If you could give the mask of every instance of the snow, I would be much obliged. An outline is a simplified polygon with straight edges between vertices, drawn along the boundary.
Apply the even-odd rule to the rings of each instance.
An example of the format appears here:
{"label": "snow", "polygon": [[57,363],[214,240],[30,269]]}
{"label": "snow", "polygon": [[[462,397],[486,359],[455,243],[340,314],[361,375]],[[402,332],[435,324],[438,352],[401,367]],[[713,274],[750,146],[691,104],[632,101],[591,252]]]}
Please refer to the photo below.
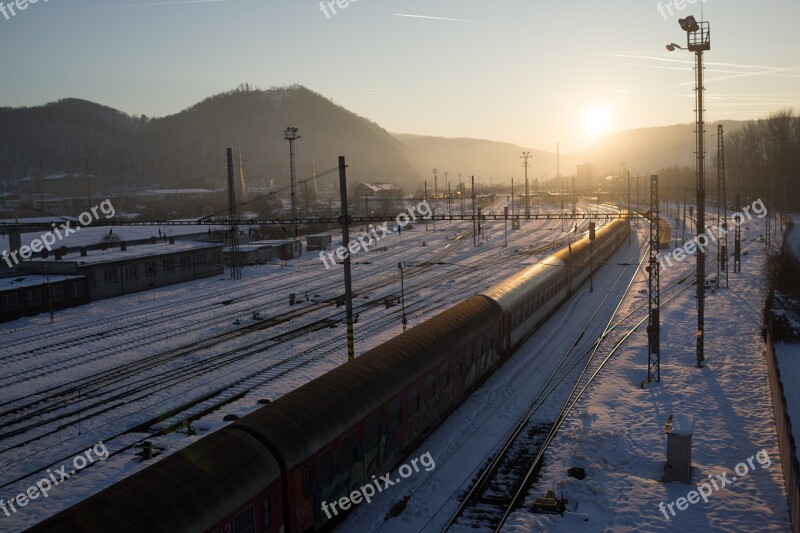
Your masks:
{"label": "snow", "polygon": [[[55,415],[60,417],[48,424],[0,440],[0,497],[14,497],[40,478],[46,468],[57,468],[101,440],[113,456],[90,467],[48,497],[9,518],[0,515],[0,530],[17,531],[42,519],[227,424],[221,419],[228,414],[242,416],[259,407],[259,399],[275,399],[346,361],[344,309],[334,306],[342,283],[341,265],[326,270],[315,251],[296,260],[243,268],[242,280],[229,280],[228,274],[96,302],[56,313],[54,325],[44,314],[0,325],[5,347],[0,355],[0,402],[4,411],[29,396],[54,388],[88,383],[94,376],[146,360],[154,355],[175,352],[181,355],[94,391],[91,386],[51,403],[55,411],[10,424],[14,413],[0,417],[1,434]],[[518,231],[509,231],[507,248],[503,247],[503,221],[485,223],[486,240],[473,248],[469,222],[415,224],[415,229],[383,238],[381,247],[358,255],[353,263],[354,305],[359,316],[355,329],[357,355],[402,332],[400,305],[386,306],[383,301],[400,297],[398,261],[405,261],[405,304],[411,326],[537,261],[541,255],[521,253],[563,236],[559,221],[529,221]],[[149,439],[149,433],[125,433],[129,429],[196,398],[218,391],[221,399],[244,389],[248,394],[191,423],[198,436],[188,437],[185,430]],[[217,340],[239,328],[292,312],[294,317],[266,329],[225,338],[224,343],[185,348],[201,340]],[[145,438],[164,450],[159,457],[144,463],[134,455],[136,449],[119,451]],[[137,232],[148,238],[157,228],[115,227],[113,232],[128,240]],[[85,228],[70,237],[69,245],[80,245],[90,231],[97,231],[96,240],[108,232],[107,228]],[[294,333],[321,319],[330,321],[329,326],[299,335]],[[80,422],[62,408],[86,408],[96,403]],[[158,378],[171,381],[139,391],[139,387]],[[297,305],[289,306],[289,293],[297,293]],[[193,227],[173,227],[177,230],[198,231]]]}
{"label": "snow", "polygon": [[[685,283],[662,295],[662,383],[639,387],[646,373],[646,333],[641,326],[609,362],[566,421],[546,455],[540,479],[528,496],[528,505],[510,516],[507,531],[625,531],[786,530],[788,519],[760,328],[764,295],[762,221],[754,221],[743,229],[743,273],[730,275],[730,288],[707,292],[706,368],[694,368],[695,304],[691,287],[669,300]],[[193,423],[197,437],[178,432],[152,439],[164,452],[144,463],[129,450],[88,468],[49,497],[0,522],[0,530],[18,531],[222,427],[224,414],[244,415],[258,407],[258,399],[274,399],[345,361],[343,311],[330,303],[340,293],[341,266],[326,270],[314,251],[293,262],[244,267],[241,281],[216,277],[107,300],[57,313],[55,325],[42,315],[0,326],[4,341],[0,403],[67,383],[77,383],[96,374],[204,339],[214,339],[254,320],[254,311],[267,318],[296,310],[297,316],[268,330],[272,340],[322,319],[334,319],[332,326],[278,344],[255,333],[233,337],[222,345],[206,346],[135,376],[143,380],[175,373],[175,381],[106,413],[93,413],[77,427],[73,418],[56,422],[64,427],[23,447],[9,448],[30,435],[2,440],[0,497],[13,497],[41,476],[38,470],[69,463],[73,456],[102,440],[112,453],[146,436],[142,434],[115,435],[155,415],[214,390],[246,386],[250,393]],[[647,231],[640,223],[630,246],[624,246],[594,277],[594,293],[585,286],[408,457],[418,457],[429,451],[437,466],[429,472],[422,470],[353,509],[340,531],[440,531],[474,478],[542,386],[596,308],[598,312],[581,342],[590,345],[614,314],[616,304],[626,294],[618,316],[645,302],[646,274],[631,267],[618,284],[624,265],[639,261]],[[358,355],[401,332],[400,306],[386,307],[383,301],[399,296],[398,260],[406,262],[405,297],[410,326],[538,261],[542,256],[520,254],[562,235],[560,221],[524,221],[522,231],[509,231],[509,247],[503,248],[503,222],[485,222],[489,239],[474,249],[468,223],[415,224],[415,229],[385,238],[381,247],[355,257],[352,280],[357,296],[356,350]],[[660,482],[666,453],[665,424],[670,413],[693,418],[693,485]],[[566,517],[530,514],[530,500],[551,488],[571,500]],[[678,512],[677,501],[725,471],[730,484]],[[567,394],[559,392],[534,415],[535,424],[552,422]],[[690,272],[693,261],[684,261],[662,271],[662,290]],[[191,376],[192,365],[231,357],[226,365]],[[385,520],[390,508],[409,495],[407,508],[395,518]],[[588,475],[582,482],[565,475],[569,467],[582,466]],[[673,504],[677,516],[665,518],[658,504]],[[132,380],[115,388],[133,398]],[[125,228],[149,237],[155,228]],[[293,370],[291,356],[309,363]],[[288,294],[296,292],[299,304],[290,308]],[[748,474],[735,476],[740,463]],[[106,231],[99,227],[95,243]],[[13,484],[8,480],[32,474]]]}
{"label": "snow", "polygon": [[[744,231],[742,274],[730,273],[730,288],[706,291],[706,368],[695,368],[696,305],[692,286],[669,301],[667,297],[689,284],[679,284],[671,291],[664,290],[691,271],[692,260],[661,271],[662,303],[661,382],[640,388],[647,371],[647,337],[644,325],[638,328],[602,371],[568,417],[546,454],[540,477],[527,496],[525,505],[510,516],[503,531],[591,532],[606,531],[786,531],[790,526],[766,370],[764,341],[761,335],[762,310],[766,289],[763,279],[765,258],[763,243],[756,240],[763,232],[760,221],[752,221]],[[606,294],[633,249],[625,246],[595,277],[595,294],[581,291],[530,338],[524,346],[409,456],[430,451],[438,466],[432,473],[420,474],[377,496],[372,504],[358,506],[339,530],[347,532],[376,531],[384,532],[441,531],[474,478],[541,387],[544,380],[599,303],[598,293]],[[665,424],[670,413],[693,418],[692,484],[662,483],[666,451]],[[570,500],[566,516],[531,514],[532,500],[550,489]],[[647,297],[639,291],[648,285],[644,272],[639,271],[617,315],[623,315]],[[614,310],[606,305],[585,337],[588,344],[599,335]],[[407,507],[398,517],[385,520],[389,508],[409,495]],[[557,411],[545,408],[531,420],[536,423],[552,422]],[[583,467],[588,475],[581,482],[566,475],[570,467]],[[716,491],[709,483],[724,475],[730,483]],[[672,503],[676,515],[666,518],[659,509]],[[691,491],[711,489],[706,502]],[[639,228],[635,239],[645,239],[644,227]],[[457,525],[452,531],[474,531]]]}
{"label": "snow", "polygon": [[665,428],[665,433],[670,435],[681,436],[693,436],[695,421],[693,417],[683,414],[675,414],[669,416],[667,420],[667,424]]}
{"label": "snow", "polygon": [[[763,280],[765,253],[763,245],[749,238],[759,234],[761,222],[754,222],[742,233],[748,242],[742,247],[750,253],[742,261],[742,274],[730,274],[730,288],[708,291],[706,313],[706,361],[702,370],[695,367],[696,312],[693,290],[687,290],[670,303],[662,304],[661,383],[639,388],[646,371],[646,333],[642,327],[622,353],[615,357],[549,448],[537,490],[552,488],[570,499],[570,506],[589,520],[570,520],[518,511],[509,520],[510,531],[630,531],[643,528],[649,531],[704,530],[749,531],[783,530],[789,523],[766,366],[764,341],[761,335],[762,311],[766,290]],[[669,413],[687,413],[695,418],[692,455],[693,473],[690,485],[661,482],[667,447],[661,427]],[[676,501],[726,471],[731,483],[685,509],[662,512],[660,508]],[[686,267],[662,271],[662,289],[683,274]],[[583,482],[567,477],[566,470],[572,466],[585,467],[588,476]],[[764,464],[756,460],[760,451]]]}
{"label": "snow", "polygon": [[[213,232],[222,228],[218,226],[198,225],[180,225],[159,227],[155,226],[103,226],[101,221],[96,224],[88,226],[72,225],[73,228],[79,227],[81,231],[69,235],[57,240],[58,246],[65,246],[73,248],[98,244],[113,228],[113,233],[119,236],[122,241],[129,241],[147,239],[151,237],[158,237],[161,230],[161,235],[174,236],[178,237],[184,235],[206,235],[210,228]],[[70,217],[57,218],[22,219],[18,222],[50,224],[55,223],[61,224],[67,220],[78,221]],[[38,232],[26,232],[21,235],[22,245],[29,245],[32,241],[41,237],[47,231],[43,230]],[[9,249],[9,237],[4,231],[0,236],[0,252]],[[7,220],[3,222],[13,223],[13,220]]]}

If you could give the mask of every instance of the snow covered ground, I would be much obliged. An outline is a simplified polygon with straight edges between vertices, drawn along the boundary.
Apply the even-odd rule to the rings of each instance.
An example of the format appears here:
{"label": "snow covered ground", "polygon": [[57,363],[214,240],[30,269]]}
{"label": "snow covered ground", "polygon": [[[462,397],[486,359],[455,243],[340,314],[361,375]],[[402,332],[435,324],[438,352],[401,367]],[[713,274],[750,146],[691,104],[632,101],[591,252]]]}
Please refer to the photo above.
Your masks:
{"label": "snow covered ground", "polygon": [[[784,531],[789,523],[765,361],[765,344],[761,335],[762,311],[766,290],[764,279],[765,248],[758,238],[763,232],[763,223],[753,220],[744,230],[742,274],[730,273],[730,288],[709,292],[706,301],[706,361],[703,370],[695,367],[696,300],[691,290],[662,307],[661,382],[643,389],[638,386],[645,375],[646,333],[642,328],[626,349],[618,355],[564,426],[548,451],[536,492],[552,488],[570,499],[570,507],[578,512],[564,518],[517,512],[508,523],[510,531]],[[667,447],[663,427],[669,414],[689,415],[695,419],[692,461],[692,484],[661,483]],[[662,270],[662,288],[683,274],[683,268]],[[574,466],[586,468],[587,478],[581,481],[567,477],[567,469]],[[694,501],[684,499],[700,488],[707,493],[707,502],[694,496]]]}
{"label": "snow covered ground", "polygon": [[[10,518],[0,513],[0,530],[16,531],[38,521],[157,460],[141,461],[132,449],[115,453],[147,437],[164,456],[225,425],[221,418],[229,413],[241,416],[257,408],[259,399],[275,399],[345,361],[343,313],[332,301],[341,291],[341,266],[326,270],[316,252],[295,261],[244,268],[241,282],[221,276],[101,301],[56,313],[54,325],[46,314],[0,325],[4,344],[0,359],[0,435],[0,496],[7,501],[36,482],[47,469],[72,464],[73,457],[102,441],[112,455],[106,461],[96,463]],[[484,223],[487,240],[474,249],[469,222],[423,224],[380,242],[384,247],[354,257],[353,285],[357,295],[356,353],[361,353],[401,332],[400,305],[386,306],[383,300],[399,298],[398,261],[406,261],[405,296],[411,326],[538,260],[546,251],[535,252],[542,244],[566,237],[560,221],[529,221],[518,231],[509,230],[508,247],[503,247],[503,222]],[[153,417],[216,390],[223,390],[217,397],[248,392],[191,424],[198,436],[187,436],[186,430],[154,438],[147,432],[126,432]],[[175,352],[183,354],[111,382],[100,374]],[[289,313],[298,314],[267,329],[236,333],[237,329]],[[21,414],[12,412],[22,403],[29,403],[40,396],[48,401]],[[192,343],[210,341],[228,335],[224,344],[193,347]],[[52,387],[77,389],[62,395],[47,391]],[[330,321],[323,329],[308,330],[309,326],[322,320]],[[289,293],[297,294],[298,305],[289,306]],[[149,383],[169,377],[170,381],[156,387]],[[586,231],[586,221],[580,222],[580,232]],[[146,228],[143,237],[149,236],[154,228]],[[230,363],[215,367],[223,358]]]}
{"label": "snow covered ground", "polygon": [[[762,310],[765,294],[763,224],[756,219],[743,227],[742,274],[730,273],[730,287],[708,292],[706,303],[706,368],[695,368],[696,305],[692,287],[665,303],[665,298],[687,284],[664,290],[692,270],[693,257],[662,271],[661,383],[640,388],[647,371],[646,330],[641,326],[607,365],[567,420],[546,454],[544,465],[524,507],[510,516],[505,531],[787,531],[789,522],[766,371],[764,342],[761,336]],[[609,290],[636,246],[622,248],[595,278],[595,294],[582,290],[549,320],[521,349],[409,456],[430,452],[437,464],[433,472],[421,472],[382,493],[369,505],[360,504],[338,530],[349,532],[373,532],[440,531],[457,507],[458,500],[502,438],[535,396],[550,371],[597,305],[604,309],[596,318],[597,328],[586,337],[595,339],[612,313],[613,306],[600,306],[600,296]],[[665,423],[670,413],[694,417],[692,484],[661,482],[666,454]],[[568,498],[573,512],[563,517],[530,513],[531,498],[543,495],[548,488]],[[647,286],[645,273],[640,270],[619,312],[620,316],[647,297],[639,292]],[[588,476],[582,481],[568,477],[567,468],[584,467]],[[408,497],[407,506],[397,517],[386,519],[391,508]],[[544,422],[556,413],[542,412],[533,419]],[[707,502],[691,492],[700,488],[707,493]],[[636,235],[640,243],[644,237],[643,226]]]}

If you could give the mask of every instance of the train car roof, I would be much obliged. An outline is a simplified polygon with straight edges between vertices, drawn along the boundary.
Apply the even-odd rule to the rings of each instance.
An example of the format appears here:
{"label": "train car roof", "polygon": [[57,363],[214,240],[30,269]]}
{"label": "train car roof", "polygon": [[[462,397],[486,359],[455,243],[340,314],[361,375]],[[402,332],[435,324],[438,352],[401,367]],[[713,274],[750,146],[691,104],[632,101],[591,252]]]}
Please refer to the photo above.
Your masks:
{"label": "train car roof", "polygon": [[280,468],[271,453],[255,438],[241,431],[226,427],[207,436],[126,479],[65,510],[28,530],[34,533],[44,532],[51,533],[69,532],[102,533],[113,531],[136,533],[143,532],[196,532],[208,529],[226,517],[228,513],[264,490],[271,482],[280,478]]}
{"label": "train car roof", "polygon": [[312,453],[321,449],[403,390],[412,382],[440,364],[439,355],[459,347],[465,340],[464,331],[477,331],[499,319],[502,313],[497,303],[483,296],[473,296],[402,334],[370,350],[354,360],[338,367],[280,398],[276,401],[244,417],[234,424],[257,434],[277,453],[282,455],[288,468],[292,468],[301,463]]}
{"label": "train car roof", "polygon": [[521,304],[524,299],[529,297],[531,291],[538,287],[546,286],[548,282],[558,279],[564,272],[565,262],[555,255],[550,255],[538,263],[532,265],[523,271],[479,293],[495,301],[507,312]]}

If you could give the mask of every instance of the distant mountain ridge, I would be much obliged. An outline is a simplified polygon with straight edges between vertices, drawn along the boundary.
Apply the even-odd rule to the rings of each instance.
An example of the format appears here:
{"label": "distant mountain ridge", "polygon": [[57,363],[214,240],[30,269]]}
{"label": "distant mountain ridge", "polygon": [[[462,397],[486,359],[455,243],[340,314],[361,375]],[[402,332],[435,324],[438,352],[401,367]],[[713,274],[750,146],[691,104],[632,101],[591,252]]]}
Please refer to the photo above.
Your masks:
{"label": "distant mountain ridge", "polygon": [[84,169],[87,152],[91,171],[109,175],[114,185],[157,184],[167,187],[183,187],[191,185],[222,186],[226,173],[225,149],[242,147],[245,174],[249,182],[261,185],[265,183],[286,184],[289,173],[289,149],[283,134],[287,126],[298,127],[301,138],[295,142],[298,179],[310,177],[315,167],[318,172],[336,167],[339,154],[347,156],[351,180],[395,181],[399,184],[411,182],[415,177],[407,158],[405,146],[373,122],[354,114],[309,90],[298,86],[262,91],[243,86],[235,90],[208,98],[176,114],[161,118],[133,117],[112,108],[77,99],[67,99],[33,108],[0,108],[0,184],[35,172],[44,174]]}
{"label": "distant mountain ridge", "polygon": [[[556,154],[506,143],[478,139],[433,137],[408,134],[391,134],[370,120],[357,115],[301,85],[260,91],[243,85],[234,90],[208,98],[180,112],[161,118],[136,117],[106,106],[72,98],[31,108],[0,108],[0,189],[12,187],[23,175],[84,171],[88,152],[90,172],[104,174],[112,186],[157,184],[163,187],[224,187],[226,171],[225,148],[242,148],[246,180],[253,185],[288,184],[289,166],[288,144],[282,135],[287,126],[298,127],[301,138],[296,143],[298,180],[336,167],[338,155],[347,156],[349,180],[393,182],[410,192],[427,180],[432,189],[434,167],[439,171],[439,186],[446,188],[444,172],[448,172],[451,184],[475,174],[482,182],[509,183],[511,176],[523,187],[522,151],[531,151],[529,178],[556,175]],[[592,162],[600,175],[618,174],[624,161],[628,170],[644,174],[672,166],[693,166],[694,156],[694,125],[686,124],[618,132],[606,136],[586,153],[561,154],[560,173],[564,176],[575,175],[578,163]],[[716,125],[707,125],[709,158],[716,152]],[[741,122],[724,122],[727,132],[742,127]],[[335,187],[333,180],[321,182],[323,187]]]}

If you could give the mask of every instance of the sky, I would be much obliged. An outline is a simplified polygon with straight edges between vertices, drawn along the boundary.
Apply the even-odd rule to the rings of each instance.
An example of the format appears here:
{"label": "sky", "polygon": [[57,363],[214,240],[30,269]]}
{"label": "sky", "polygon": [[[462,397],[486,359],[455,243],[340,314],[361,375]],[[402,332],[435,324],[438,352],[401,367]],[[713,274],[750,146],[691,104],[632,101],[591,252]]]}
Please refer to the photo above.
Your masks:
{"label": "sky", "polygon": [[790,107],[800,110],[800,1],[672,0],[537,1],[533,0],[343,0],[322,3],[311,0],[40,0],[0,0],[0,106],[33,106],[67,97],[83,98],[136,115],[166,116],[245,82],[264,88],[300,83],[392,132],[491,139],[554,152],[559,141],[562,153],[585,151],[608,132],[694,121],[693,54],[685,51],[667,52],[666,43],[686,44],[677,19],[692,14],[700,21],[700,6],[711,25],[711,50],[705,53],[708,120],[748,120]]}

